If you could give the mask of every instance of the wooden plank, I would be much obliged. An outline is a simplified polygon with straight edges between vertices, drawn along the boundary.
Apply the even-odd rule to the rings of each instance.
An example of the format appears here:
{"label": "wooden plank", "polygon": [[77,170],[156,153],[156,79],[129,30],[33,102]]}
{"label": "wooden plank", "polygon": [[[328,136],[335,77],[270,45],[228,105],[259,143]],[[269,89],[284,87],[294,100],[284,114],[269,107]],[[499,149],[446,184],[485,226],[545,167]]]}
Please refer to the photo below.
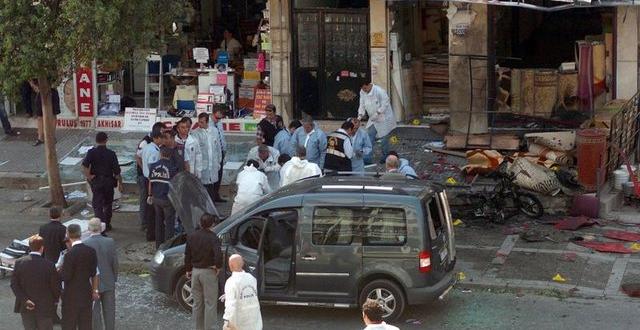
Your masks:
{"label": "wooden plank", "polygon": [[[465,145],[466,139],[466,135],[455,135],[446,135],[444,140],[447,149],[471,149],[475,146],[488,146],[480,149],[511,150],[518,150],[520,146],[520,139],[515,135],[494,135],[492,139],[488,134],[475,134],[469,136],[468,146]],[[491,146],[489,146],[490,140],[491,142]]]}

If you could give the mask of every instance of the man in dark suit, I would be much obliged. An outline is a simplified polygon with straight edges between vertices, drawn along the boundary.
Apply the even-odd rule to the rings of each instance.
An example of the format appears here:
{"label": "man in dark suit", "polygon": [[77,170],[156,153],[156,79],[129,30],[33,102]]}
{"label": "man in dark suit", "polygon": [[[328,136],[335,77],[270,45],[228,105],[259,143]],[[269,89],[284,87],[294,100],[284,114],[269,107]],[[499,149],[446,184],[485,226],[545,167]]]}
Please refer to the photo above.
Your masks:
{"label": "man in dark suit", "polygon": [[11,287],[16,297],[14,312],[21,314],[23,324],[25,329],[42,330],[47,329],[53,329],[53,323],[55,311],[55,307],[54,303],[59,299],[61,291],[60,280],[54,265],[41,256],[44,250],[42,237],[35,235],[29,239],[30,254],[21,258],[16,261],[13,275],[11,279]]}
{"label": "man in dark suit", "polygon": [[70,224],[67,229],[67,235],[71,243],[71,249],[65,254],[61,272],[64,285],[64,289],[62,297],[62,330],[90,330],[92,327],[92,300],[99,300],[97,268],[98,265],[97,260],[96,251],[92,248],[82,243],[81,238],[81,229],[79,225],[75,224]]}
{"label": "man in dark suit", "polygon": [[66,227],[60,222],[62,214],[61,208],[53,205],[49,210],[50,221],[46,224],[42,225],[39,230],[39,235],[44,239],[44,258],[55,264],[58,260],[61,251],[66,249],[65,241],[66,237]]}
{"label": "man in dark suit", "polygon": [[115,242],[112,238],[101,235],[102,229],[100,218],[92,218],[88,224],[88,228],[91,233],[90,237],[83,241],[87,246],[91,247],[96,251],[98,263],[99,275],[99,288],[100,300],[95,303],[93,310],[93,322],[94,328],[103,329],[101,325],[103,322],[105,330],[115,330],[115,310],[116,306],[115,295],[115,283],[117,282],[118,266],[118,261]]}

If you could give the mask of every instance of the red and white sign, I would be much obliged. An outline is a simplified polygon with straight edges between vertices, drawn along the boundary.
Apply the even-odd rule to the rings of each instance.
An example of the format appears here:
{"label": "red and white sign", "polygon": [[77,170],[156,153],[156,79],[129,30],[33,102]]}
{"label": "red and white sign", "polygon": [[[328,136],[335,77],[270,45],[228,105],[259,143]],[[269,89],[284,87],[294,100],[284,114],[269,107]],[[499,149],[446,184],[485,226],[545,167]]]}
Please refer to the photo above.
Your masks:
{"label": "red and white sign", "polygon": [[71,128],[75,129],[78,128],[80,129],[93,128],[93,118],[86,118],[80,117],[82,118],[56,118],[56,126],[60,128]]}
{"label": "red and white sign", "polygon": [[271,93],[269,89],[257,89],[255,93],[253,117],[257,119],[265,117],[266,113],[265,109],[267,105],[271,103]]}
{"label": "red and white sign", "polygon": [[79,117],[94,117],[93,87],[93,79],[92,68],[82,67],[76,70],[76,103],[77,112]]}

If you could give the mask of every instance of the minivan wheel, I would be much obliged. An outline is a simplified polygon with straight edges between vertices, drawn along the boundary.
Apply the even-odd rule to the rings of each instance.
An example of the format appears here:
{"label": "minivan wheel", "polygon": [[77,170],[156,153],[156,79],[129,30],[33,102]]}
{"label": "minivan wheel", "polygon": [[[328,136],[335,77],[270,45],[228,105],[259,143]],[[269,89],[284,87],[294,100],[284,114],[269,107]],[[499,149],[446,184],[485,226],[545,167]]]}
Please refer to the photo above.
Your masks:
{"label": "minivan wheel", "polygon": [[360,303],[360,306],[368,299],[376,300],[383,308],[385,312],[383,316],[385,321],[392,321],[401,316],[406,305],[406,300],[402,290],[394,283],[388,280],[374,280],[366,285],[361,291],[359,299]]}
{"label": "minivan wheel", "polygon": [[182,274],[178,280],[174,292],[174,296],[179,305],[188,312],[192,312],[193,300],[193,296],[191,290],[191,280],[186,278],[186,274]]}

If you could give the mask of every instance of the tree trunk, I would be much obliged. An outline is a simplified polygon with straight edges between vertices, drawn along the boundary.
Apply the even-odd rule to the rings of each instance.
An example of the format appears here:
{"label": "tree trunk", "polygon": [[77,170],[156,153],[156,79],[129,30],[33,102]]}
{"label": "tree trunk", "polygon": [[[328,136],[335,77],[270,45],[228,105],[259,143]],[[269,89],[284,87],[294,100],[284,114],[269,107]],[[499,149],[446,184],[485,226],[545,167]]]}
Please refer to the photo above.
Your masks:
{"label": "tree trunk", "polygon": [[38,79],[38,85],[41,99],[43,120],[45,150],[46,164],[48,181],[50,189],[51,204],[61,207],[66,207],[63,189],[62,187],[57,155],[55,135],[55,122],[51,96],[51,89],[49,79],[41,75]]}

